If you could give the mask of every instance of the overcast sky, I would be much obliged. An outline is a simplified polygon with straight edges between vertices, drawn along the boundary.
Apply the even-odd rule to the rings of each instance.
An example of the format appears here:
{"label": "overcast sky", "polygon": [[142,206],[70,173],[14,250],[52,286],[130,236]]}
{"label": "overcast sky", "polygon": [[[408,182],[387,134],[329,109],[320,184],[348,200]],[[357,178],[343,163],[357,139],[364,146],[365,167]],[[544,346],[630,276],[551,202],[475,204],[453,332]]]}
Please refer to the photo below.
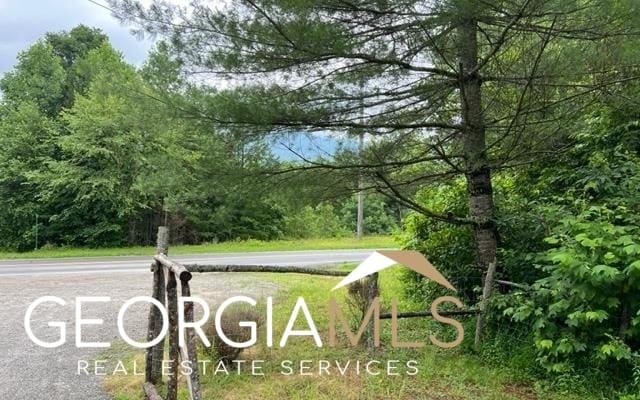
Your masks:
{"label": "overcast sky", "polygon": [[[129,33],[129,28],[122,25],[111,16],[109,11],[86,0],[0,0],[0,76],[11,69],[16,63],[16,57],[19,52],[29,47],[34,41],[43,36],[46,32],[68,30],[81,23],[91,27],[96,27],[101,29],[108,35],[113,46],[124,54],[125,59],[130,63],[139,66],[143,62],[152,43],[148,40],[141,41]],[[95,0],[101,4],[105,1]]]}

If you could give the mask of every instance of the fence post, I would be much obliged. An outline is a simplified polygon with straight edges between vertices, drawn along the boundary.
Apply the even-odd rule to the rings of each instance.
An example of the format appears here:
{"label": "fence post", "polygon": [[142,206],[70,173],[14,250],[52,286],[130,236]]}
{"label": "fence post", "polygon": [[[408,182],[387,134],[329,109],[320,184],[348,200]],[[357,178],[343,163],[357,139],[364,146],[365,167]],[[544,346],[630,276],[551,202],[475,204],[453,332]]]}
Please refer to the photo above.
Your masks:
{"label": "fence post", "polygon": [[[164,337],[159,343],[152,347],[147,349],[146,356],[145,381],[155,385],[161,383],[162,379],[162,363],[164,355]],[[158,301],[163,305],[166,305],[165,278],[164,268],[159,262],[154,262],[151,267],[153,272],[153,288],[152,297]],[[151,341],[161,333],[163,321],[161,312],[155,307],[151,306],[149,314],[147,341]],[[162,226],[158,228],[157,241],[157,254],[167,254],[169,238],[167,227]]]}
{"label": "fence post", "polygon": [[[367,305],[363,315],[366,315],[366,310],[368,310],[376,297],[379,295],[378,280],[378,273],[375,273],[367,277],[366,284]],[[367,348],[370,350],[374,350],[375,346],[375,321],[376,316],[372,314],[372,317],[368,324],[367,329]]]}
{"label": "fence post", "polygon": [[[201,390],[199,378],[199,374],[197,354],[197,345],[196,336],[193,328],[186,329],[186,337],[187,356],[190,362],[191,372],[188,379],[190,392],[191,396],[191,400],[201,400]],[[193,302],[185,302],[184,307],[184,314],[185,322],[193,322],[194,318],[194,307]],[[182,297],[190,297],[191,295],[189,280],[190,277],[185,277],[185,279],[181,279],[181,293]]]}
{"label": "fence post", "polygon": [[477,318],[475,335],[474,342],[474,346],[477,350],[481,344],[483,334],[486,323],[486,310],[489,298],[490,298],[494,283],[494,277],[496,269],[496,260],[489,264],[485,278],[482,296],[479,307],[479,313]]}
{"label": "fence post", "polygon": [[177,322],[178,312],[178,304],[177,285],[176,274],[168,269],[167,296],[169,323],[169,378],[167,384],[167,400],[177,400],[178,370],[179,356],[180,350],[179,343],[178,320]]}

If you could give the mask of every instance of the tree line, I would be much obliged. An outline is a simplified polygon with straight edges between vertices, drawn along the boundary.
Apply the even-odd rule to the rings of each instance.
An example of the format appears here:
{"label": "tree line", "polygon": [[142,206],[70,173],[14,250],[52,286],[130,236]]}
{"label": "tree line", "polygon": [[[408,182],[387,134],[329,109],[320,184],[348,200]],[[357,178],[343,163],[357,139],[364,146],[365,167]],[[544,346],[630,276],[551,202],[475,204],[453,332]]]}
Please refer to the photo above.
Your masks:
{"label": "tree line", "polygon": [[[281,160],[274,156],[269,140],[263,137],[246,137],[239,131],[225,132],[210,121],[197,119],[176,105],[190,101],[206,101],[202,91],[188,82],[177,59],[171,56],[168,46],[162,43],[152,50],[143,66],[138,69],[126,63],[100,30],[80,25],[68,32],[49,33],[20,54],[16,66],[0,79],[0,177],[0,247],[15,250],[34,249],[37,234],[40,245],[101,247],[153,243],[158,225],[170,224],[175,242],[190,243],[244,239],[274,239],[288,237],[323,237],[349,235],[355,230],[355,199],[347,186],[328,179],[320,188],[306,176],[296,175],[267,181],[277,170],[294,166],[297,160]],[[391,202],[374,196],[369,199],[367,233],[387,234],[399,223],[398,208]]]}

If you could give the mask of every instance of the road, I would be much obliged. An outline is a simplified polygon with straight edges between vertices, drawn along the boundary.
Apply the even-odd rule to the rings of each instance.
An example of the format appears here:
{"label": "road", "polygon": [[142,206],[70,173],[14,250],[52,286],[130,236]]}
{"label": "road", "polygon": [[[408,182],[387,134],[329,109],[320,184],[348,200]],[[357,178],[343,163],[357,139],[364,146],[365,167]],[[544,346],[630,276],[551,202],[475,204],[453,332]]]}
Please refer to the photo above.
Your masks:
{"label": "road", "polygon": [[[220,253],[189,255],[172,255],[170,259],[186,264],[230,264],[245,265],[249,264],[310,266],[343,262],[358,262],[363,260],[374,250],[361,249],[357,250],[321,250],[227,253]],[[0,275],[24,275],[47,274],[76,273],[106,273],[134,271],[149,271],[151,256],[125,256],[123,257],[96,257],[0,260]]]}
{"label": "road", "polygon": [[[0,261],[0,298],[2,302],[0,315],[0,399],[25,400],[110,400],[103,387],[103,376],[78,374],[78,360],[90,361],[103,358],[99,349],[75,347],[75,298],[79,296],[110,296],[111,302],[85,304],[82,308],[83,318],[99,318],[105,320],[101,326],[83,326],[82,337],[83,342],[109,342],[116,346],[119,339],[116,321],[118,312],[123,303],[134,296],[149,295],[151,290],[150,257],[92,258],[11,260]],[[332,251],[308,251],[208,254],[175,256],[176,260],[185,263],[220,264],[259,264],[308,266],[362,260],[373,250],[336,250]],[[261,298],[275,294],[279,288],[272,281],[255,279],[255,274],[218,274],[195,274],[191,284],[193,295],[203,298],[213,307],[230,296],[243,295]],[[35,337],[46,342],[55,342],[60,336],[60,330],[47,324],[56,320],[66,324],[66,343],[56,348],[45,348],[35,345],[26,334],[24,320],[27,307],[41,296],[57,296],[66,301],[66,305],[48,304],[40,305],[30,320]],[[128,309],[125,330],[132,338],[144,337],[148,310],[146,304],[138,303]],[[114,369],[112,364],[107,366],[107,374]]]}

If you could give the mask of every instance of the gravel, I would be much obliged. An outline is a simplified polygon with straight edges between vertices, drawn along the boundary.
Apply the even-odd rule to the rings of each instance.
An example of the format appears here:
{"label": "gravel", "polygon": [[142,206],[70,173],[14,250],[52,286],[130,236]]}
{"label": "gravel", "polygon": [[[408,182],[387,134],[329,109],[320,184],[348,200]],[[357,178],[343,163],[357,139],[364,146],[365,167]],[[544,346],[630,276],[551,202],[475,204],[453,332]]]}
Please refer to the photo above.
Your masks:
{"label": "gravel", "polygon": [[[83,326],[82,341],[87,342],[114,342],[120,339],[116,324],[118,311],[125,301],[136,296],[151,295],[151,272],[138,271],[119,273],[77,273],[53,275],[11,276],[4,277],[0,283],[2,305],[0,312],[0,399],[25,400],[106,400],[110,398],[102,387],[101,376],[78,374],[78,360],[93,361],[104,349],[75,347],[75,299],[79,296],[110,296],[111,302],[85,304],[82,308],[84,319],[104,319],[103,326]],[[194,274],[191,286],[193,295],[203,298],[212,306],[228,297],[241,294],[259,298],[274,294],[277,289],[275,283],[258,281],[250,275],[217,274]],[[36,337],[43,341],[52,342],[59,338],[59,329],[46,325],[50,321],[63,321],[67,324],[66,343],[56,348],[42,348],[32,342],[25,331],[24,320],[26,311],[30,304],[41,296],[58,296],[68,303],[64,306],[51,303],[41,304],[32,315],[32,329]],[[145,338],[148,305],[138,302],[127,311],[125,331],[133,338]]]}

